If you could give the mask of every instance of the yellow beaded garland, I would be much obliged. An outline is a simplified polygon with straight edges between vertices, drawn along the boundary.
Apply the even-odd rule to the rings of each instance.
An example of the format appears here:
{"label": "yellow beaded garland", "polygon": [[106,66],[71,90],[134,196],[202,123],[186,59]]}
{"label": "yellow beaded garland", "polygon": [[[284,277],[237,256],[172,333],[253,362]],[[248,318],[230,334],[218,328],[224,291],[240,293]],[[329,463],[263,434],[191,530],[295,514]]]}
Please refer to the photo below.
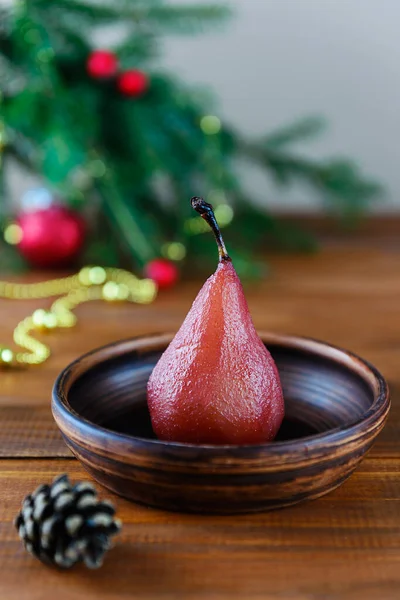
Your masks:
{"label": "yellow beaded garland", "polygon": [[17,325],[14,331],[14,342],[25,351],[15,352],[6,346],[0,346],[0,366],[37,365],[43,363],[51,355],[49,346],[33,337],[32,332],[38,331],[45,332],[51,331],[57,328],[70,328],[76,324],[76,317],[72,311],[80,304],[94,300],[119,301],[127,301],[146,304],[151,302],[155,298],[157,290],[156,284],[151,279],[140,279],[131,273],[122,269],[106,268],[99,266],[85,266],[78,273],[67,277],[35,283],[25,284],[0,281],[0,298],[13,299],[41,299],[59,296],[48,310],[40,308],[35,310],[32,315],[27,317]]}
{"label": "yellow beaded garland", "polygon": [[1,346],[0,349],[0,365],[10,365],[12,362],[14,358],[14,354],[11,349]]}

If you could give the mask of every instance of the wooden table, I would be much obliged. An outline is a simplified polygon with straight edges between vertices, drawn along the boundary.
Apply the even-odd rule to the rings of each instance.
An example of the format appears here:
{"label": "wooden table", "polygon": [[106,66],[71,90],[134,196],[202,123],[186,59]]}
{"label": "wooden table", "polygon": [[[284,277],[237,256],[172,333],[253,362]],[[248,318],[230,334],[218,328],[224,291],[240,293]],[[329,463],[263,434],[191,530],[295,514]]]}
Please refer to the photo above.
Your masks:
{"label": "wooden table", "polygon": [[[73,330],[54,333],[48,339],[55,353],[46,365],[22,372],[1,371],[0,428],[0,600],[76,600],[137,598],[144,599],[220,600],[225,599],[256,600],[273,598],[289,600],[400,599],[400,249],[395,247],[367,247],[362,244],[327,249],[314,256],[272,257],[270,279],[246,290],[256,326],[265,329],[314,336],[348,348],[377,364],[391,384],[393,406],[387,426],[362,466],[343,486],[324,498],[281,511],[238,517],[212,517],[172,514],[135,505],[114,496],[125,528],[99,572],[79,567],[69,572],[59,572],[43,566],[24,551],[12,524],[23,497],[40,483],[66,471],[73,479],[88,477],[61,440],[50,413],[50,390],[57,373],[68,363],[85,351],[122,337],[178,328],[199,286],[189,282],[161,295],[152,306],[88,304],[79,308],[79,325]],[[1,302],[0,341],[10,342],[13,325],[41,303]],[[108,491],[100,490],[105,497],[114,497]]]}

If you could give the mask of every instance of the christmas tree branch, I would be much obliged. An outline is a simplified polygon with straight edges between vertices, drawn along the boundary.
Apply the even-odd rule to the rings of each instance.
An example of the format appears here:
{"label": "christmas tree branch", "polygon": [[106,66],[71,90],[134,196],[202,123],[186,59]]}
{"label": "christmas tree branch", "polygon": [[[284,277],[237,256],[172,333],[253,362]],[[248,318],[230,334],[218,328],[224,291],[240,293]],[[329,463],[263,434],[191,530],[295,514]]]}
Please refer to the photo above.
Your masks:
{"label": "christmas tree branch", "polygon": [[230,15],[230,11],[227,7],[215,4],[209,4],[202,6],[181,5],[177,6],[164,6],[160,4],[147,1],[116,2],[112,4],[85,2],[81,0],[59,0],[50,7],[47,1],[39,0],[38,4],[44,10],[46,4],[46,10],[60,18],[59,24],[62,26],[65,15],[74,15],[86,21],[87,25],[109,25],[113,23],[124,22],[129,19],[132,24],[146,23],[149,31],[155,26],[164,30],[168,33],[192,33],[198,31],[200,27],[209,26],[219,23]]}
{"label": "christmas tree branch", "polygon": [[107,174],[102,180],[97,183],[96,188],[99,193],[103,207],[111,222],[116,228],[116,235],[120,237],[131,255],[136,259],[140,266],[143,266],[156,255],[154,250],[147,236],[139,225],[140,217],[133,209],[129,207],[126,201],[120,194],[117,186],[113,181],[111,175]]}
{"label": "christmas tree branch", "polygon": [[148,32],[134,31],[119,43],[115,45],[115,50],[118,55],[122,68],[129,67],[134,60],[136,65],[142,65],[146,62],[158,56],[160,50],[158,40],[154,32]]}
{"label": "christmas tree branch", "polygon": [[301,179],[311,185],[323,194],[324,199],[346,216],[352,217],[361,211],[367,202],[380,196],[384,193],[383,187],[376,181],[364,178],[359,172],[358,168],[348,160],[327,160],[323,162],[318,162],[291,155],[287,153],[272,150],[265,144],[240,140],[238,146],[238,150],[240,154],[268,169],[272,177],[280,184],[288,184],[297,179]]}
{"label": "christmas tree branch", "polygon": [[298,142],[303,142],[321,133],[326,128],[326,121],[320,117],[312,116],[297,121],[294,123],[280,129],[265,136],[260,142],[261,145],[268,149],[278,151],[284,146]]}
{"label": "christmas tree branch", "polygon": [[138,14],[137,19],[146,21],[151,26],[156,26],[163,32],[177,34],[191,34],[207,27],[219,24],[230,16],[231,12],[228,7],[215,5],[192,6],[165,6],[161,5],[151,7],[144,11],[142,17]]}
{"label": "christmas tree branch", "polygon": [[39,157],[39,149],[31,142],[33,141],[11,127],[7,127],[5,131],[6,141],[6,146],[3,154],[12,156],[15,159],[24,167],[33,173],[37,172],[40,164]]}

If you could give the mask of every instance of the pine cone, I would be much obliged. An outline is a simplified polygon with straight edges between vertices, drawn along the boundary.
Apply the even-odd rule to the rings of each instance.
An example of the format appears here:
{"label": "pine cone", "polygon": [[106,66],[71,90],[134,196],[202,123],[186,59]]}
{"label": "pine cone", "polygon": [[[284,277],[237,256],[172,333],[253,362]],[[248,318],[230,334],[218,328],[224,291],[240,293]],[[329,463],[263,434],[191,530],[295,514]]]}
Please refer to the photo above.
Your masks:
{"label": "pine cone", "polygon": [[24,499],[21,511],[14,522],[27,550],[43,562],[67,569],[82,560],[88,568],[97,568],[101,566],[104,554],[110,548],[110,537],[121,529],[121,521],[114,519],[115,509],[111,502],[98,500],[94,486],[88,482],[81,482],[72,486],[66,474],[56,478],[51,485],[43,484]]}

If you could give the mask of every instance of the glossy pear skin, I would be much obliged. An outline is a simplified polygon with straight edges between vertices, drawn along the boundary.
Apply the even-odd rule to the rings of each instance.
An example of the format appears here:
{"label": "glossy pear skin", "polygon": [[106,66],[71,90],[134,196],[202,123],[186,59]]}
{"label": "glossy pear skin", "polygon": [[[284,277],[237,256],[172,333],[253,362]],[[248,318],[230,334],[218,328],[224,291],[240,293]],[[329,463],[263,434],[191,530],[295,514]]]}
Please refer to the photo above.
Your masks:
{"label": "glossy pear skin", "polygon": [[260,444],[274,439],[280,427],[284,414],[283,396],[277,368],[270,354],[256,333],[240,281],[231,262],[222,260],[215,273],[205,282],[181,327],[155,367],[148,382],[148,403],[153,429],[159,439],[197,444]]}

